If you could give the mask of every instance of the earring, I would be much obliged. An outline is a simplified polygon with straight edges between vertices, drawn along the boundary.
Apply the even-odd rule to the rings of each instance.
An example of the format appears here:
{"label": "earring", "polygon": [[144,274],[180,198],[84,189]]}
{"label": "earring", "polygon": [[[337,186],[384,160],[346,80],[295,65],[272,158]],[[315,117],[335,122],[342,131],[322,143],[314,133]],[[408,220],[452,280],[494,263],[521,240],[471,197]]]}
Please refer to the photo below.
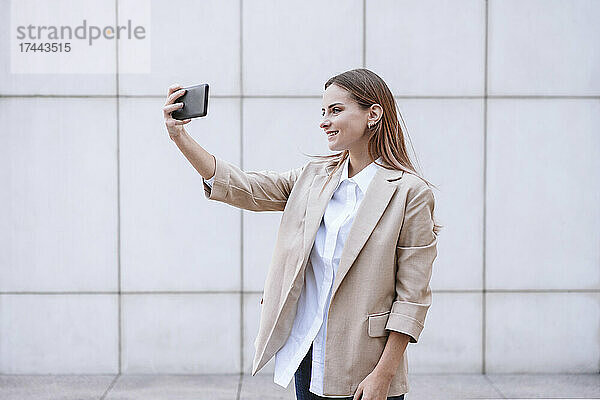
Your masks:
{"label": "earring", "polygon": [[368,124],[368,128],[372,128],[374,124],[374,123],[373,121],[369,121]]}

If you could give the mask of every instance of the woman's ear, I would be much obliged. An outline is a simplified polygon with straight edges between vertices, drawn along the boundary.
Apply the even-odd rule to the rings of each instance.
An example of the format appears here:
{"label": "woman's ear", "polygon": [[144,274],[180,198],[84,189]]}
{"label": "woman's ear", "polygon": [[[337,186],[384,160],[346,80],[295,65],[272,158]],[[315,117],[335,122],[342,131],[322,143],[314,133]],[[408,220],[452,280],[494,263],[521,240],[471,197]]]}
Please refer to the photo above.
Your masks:
{"label": "woman's ear", "polygon": [[368,116],[368,120],[373,122],[376,123],[382,118],[383,114],[383,108],[377,103],[370,106]]}

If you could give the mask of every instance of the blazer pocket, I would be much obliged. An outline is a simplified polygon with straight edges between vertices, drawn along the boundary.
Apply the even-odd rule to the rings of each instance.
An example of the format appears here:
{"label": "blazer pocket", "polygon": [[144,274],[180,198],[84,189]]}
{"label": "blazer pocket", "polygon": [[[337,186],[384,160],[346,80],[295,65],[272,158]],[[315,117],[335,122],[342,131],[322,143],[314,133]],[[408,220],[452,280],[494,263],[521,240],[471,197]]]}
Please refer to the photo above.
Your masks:
{"label": "blazer pocket", "polygon": [[368,316],[368,335],[371,337],[380,337],[389,335],[385,328],[389,317],[390,311],[380,313],[372,314]]}

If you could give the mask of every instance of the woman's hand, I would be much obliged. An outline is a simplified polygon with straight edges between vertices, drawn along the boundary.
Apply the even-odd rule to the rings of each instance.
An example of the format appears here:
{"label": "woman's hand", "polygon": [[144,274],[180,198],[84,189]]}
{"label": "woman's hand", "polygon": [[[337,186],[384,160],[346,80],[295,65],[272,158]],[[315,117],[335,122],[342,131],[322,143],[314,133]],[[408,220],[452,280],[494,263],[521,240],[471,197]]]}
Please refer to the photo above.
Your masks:
{"label": "woman's hand", "polygon": [[392,377],[381,373],[376,368],[360,383],[352,400],[386,400],[388,395]]}
{"label": "woman's hand", "polygon": [[192,119],[181,120],[177,120],[172,117],[171,113],[176,110],[183,107],[183,103],[174,103],[174,101],[185,93],[185,90],[179,84],[175,84],[169,87],[166,101],[163,110],[166,128],[172,140],[173,139],[183,133],[184,133],[184,129],[183,125],[189,123]]}

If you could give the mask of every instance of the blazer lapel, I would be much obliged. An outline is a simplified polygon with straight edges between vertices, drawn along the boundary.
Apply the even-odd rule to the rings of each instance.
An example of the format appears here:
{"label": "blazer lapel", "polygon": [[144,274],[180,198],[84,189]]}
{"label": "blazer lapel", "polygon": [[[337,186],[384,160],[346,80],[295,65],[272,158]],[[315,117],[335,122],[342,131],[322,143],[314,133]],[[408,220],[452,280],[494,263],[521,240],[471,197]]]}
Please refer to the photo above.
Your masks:
{"label": "blazer lapel", "polygon": [[327,178],[327,173],[333,168],[333,164],[326,167],[326,173],[316,175],[309,192],[307,208],[305,219],[305,224],[303,240],[304,240],[303,253],[305,257],[310,256],[310,251],[314,242],[318,228],[323,217],[326,207],[332,197],[334,192],[337,187],[342,174],[341,166],[335,173],[324,189],[322,193],[320,193],[322,187]]}
{"label": "blazer lapel", "polygon": [[[402,178],[403,171],[379,167],[360,205],[345,243],[334,282],[331,300],[348,271],[368,239],[391,199],[397,188],[396,184],[391,182]],[[327,206],[341,178],[342,168],[338,169],[321,194],[318,194],[334,164],[326,166],[325,173],[316,175],[310,189],[305,220],[303,255],[309,257],[317,232]]]}
{"label": "blazer lapel", "polygon": [[398,170],[390,170],[379,167],[379,168],[368,188],[356,214],[347,238],[343,248],[340,261],[334,281],[331,297],[332,301],[342,281],[367,241],[390,201],[398,186],[391,182],[402,177],[403,172]]}

